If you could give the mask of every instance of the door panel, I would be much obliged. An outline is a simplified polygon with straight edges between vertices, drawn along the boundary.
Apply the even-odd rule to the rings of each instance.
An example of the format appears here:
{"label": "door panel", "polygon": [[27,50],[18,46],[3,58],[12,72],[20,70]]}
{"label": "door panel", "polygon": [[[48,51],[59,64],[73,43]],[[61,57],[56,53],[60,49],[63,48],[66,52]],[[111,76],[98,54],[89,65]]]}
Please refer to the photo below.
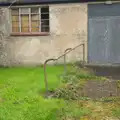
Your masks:
{"label": "door panel", "polygon": [[89,54],[88,58],[90,63],[98,63],[96,64],[100,63],[98,64],[108,63],[109,61],[109,54],[110,56],[109,49],[109,32],[108,25],[109,23],[107,19],[101,18],[96,18],[92,19],[89,19],[89,34],[88,49],[89,49],[88,52],[88,56]]}
{"label": "door panel", "polygon": [[109,19],[110,23],[109,27],[110,35],[109,33],[110,37],[109,37],[111,42],[110,47],[110,58],[108,59],[110,59],[112,63],[120,63],[120,17],[113,17],[115,18],[112,17]]}

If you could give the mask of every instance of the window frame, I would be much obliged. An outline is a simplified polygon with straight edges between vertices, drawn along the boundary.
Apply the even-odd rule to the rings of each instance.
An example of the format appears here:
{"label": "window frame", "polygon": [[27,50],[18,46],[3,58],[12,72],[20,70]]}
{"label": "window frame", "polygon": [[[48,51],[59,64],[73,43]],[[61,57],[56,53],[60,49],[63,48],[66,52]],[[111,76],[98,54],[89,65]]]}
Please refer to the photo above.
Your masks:
{"label": "window frame", "polygon": [[[49,6],[47,5],[45,6],[34,6],[30,7],[32,6],[28,6],[20,7],[21,6],[15,7],[11,7],[10,11],[11,23],[11,34],[9,35],[14,36],[35,36],[33,35],[38,36],[45,36],[50,34],[50,17]],[[22,8],[28,8],[29,10],[29,14],[28,12],[29,18],[29,30],[31,31],[28,32],[22,32],[21,29],[22,29],[21,24],[21,20],[22,16],[21,18],[21,12],[20,12]],[[43,7],[48,7],[48,16],[49,14],[48,23],[49,21],[48,28],[48,32],[42,32],[41,29],[41,20],[42,22],[41,15],[41,8],[45,8]],[[32,28],[32,23],[30,22],[32,22],[31,18],[33,18],[30,16],[34,15],[38,15],[36,14],[38,13],[34,14],[31,12],[32,8],[37,8],[40,10],[38,12],[39,18],[38,22],[39,20],[39,27],[38,25],[39,29],[39,32],[32,32],[31,30]],[[12,9],[19,9],[19,17],[18,15],[19,19],[19,32],[13,32],[13,22],[12,24],[13,20],[12,22],[12,15],[13,17],[12,13]]]}

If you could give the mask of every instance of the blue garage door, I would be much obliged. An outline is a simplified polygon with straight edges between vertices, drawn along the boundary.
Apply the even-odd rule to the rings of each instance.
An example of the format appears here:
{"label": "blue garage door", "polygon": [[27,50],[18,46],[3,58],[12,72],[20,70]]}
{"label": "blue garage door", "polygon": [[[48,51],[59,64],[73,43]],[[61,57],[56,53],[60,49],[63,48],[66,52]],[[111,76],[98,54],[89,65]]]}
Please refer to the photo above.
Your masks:
{"label": "blue garage door", "polygon": [[98,5],[89,5],[88,10],[89,17],[88,38],[88,59],[89,63],[96,64],[108,64],[106,63],[115,64],[119,64],[120,62],[120,9],[120,5],[118,4],[108,5],[100,4]]}

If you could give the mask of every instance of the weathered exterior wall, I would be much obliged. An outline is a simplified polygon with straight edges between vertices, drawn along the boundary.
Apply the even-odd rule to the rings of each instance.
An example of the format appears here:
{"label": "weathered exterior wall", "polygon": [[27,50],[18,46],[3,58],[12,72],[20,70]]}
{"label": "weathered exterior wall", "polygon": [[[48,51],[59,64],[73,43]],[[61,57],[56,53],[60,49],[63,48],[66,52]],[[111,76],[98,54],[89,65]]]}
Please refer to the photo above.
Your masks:
{"label": "weathered exterior wall", "polygon": [[[79,44],[84,42],[86,47],[85,52],[85,58],[87,62],[87,4],[84,4],[78,3],[76,4],[56,4],[50,5],[50,35],[46,36],[23,36],[16,37],[10,36],[10,26],[11,28],[10,21],[10,14],[9,9],[5,9],[5,15],[6,13],[4,24],[1,25],[2,29],[6,29],[5,32],[7,40],[6,49],[7,56],[6,59],[8,60],[7,64],[12,65],[16,65],[20,64],[25,65],[36,65],[43,64],[46,59],[51,58],[55,58],[60,55],[63,54],[65,49],[71,47],[73,48]],[[67,61],[69,62],[72,61],[82,60],[83,57],[82,52],[83,54],[82,48],[78,47],[74,52],[69,53]],[[63,60],[62,58],[59,62]],[[3,64],[2,61],[0,64]]]}

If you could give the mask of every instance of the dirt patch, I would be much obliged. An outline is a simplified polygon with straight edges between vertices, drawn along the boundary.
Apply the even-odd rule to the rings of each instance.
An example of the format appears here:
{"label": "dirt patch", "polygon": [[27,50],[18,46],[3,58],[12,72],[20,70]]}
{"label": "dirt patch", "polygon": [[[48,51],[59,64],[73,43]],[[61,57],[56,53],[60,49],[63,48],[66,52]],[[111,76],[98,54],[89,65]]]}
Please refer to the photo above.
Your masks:
{"label": "dirt patch", "polygon": [[116,97],[120,96],[120,89],[118,88],[117,81],[115,80],[111,80],[101,81],[97,81],[89,80],[86,84],[84,88],[84,92],[85,96],[92,98],[96,98],[109,97]]}

